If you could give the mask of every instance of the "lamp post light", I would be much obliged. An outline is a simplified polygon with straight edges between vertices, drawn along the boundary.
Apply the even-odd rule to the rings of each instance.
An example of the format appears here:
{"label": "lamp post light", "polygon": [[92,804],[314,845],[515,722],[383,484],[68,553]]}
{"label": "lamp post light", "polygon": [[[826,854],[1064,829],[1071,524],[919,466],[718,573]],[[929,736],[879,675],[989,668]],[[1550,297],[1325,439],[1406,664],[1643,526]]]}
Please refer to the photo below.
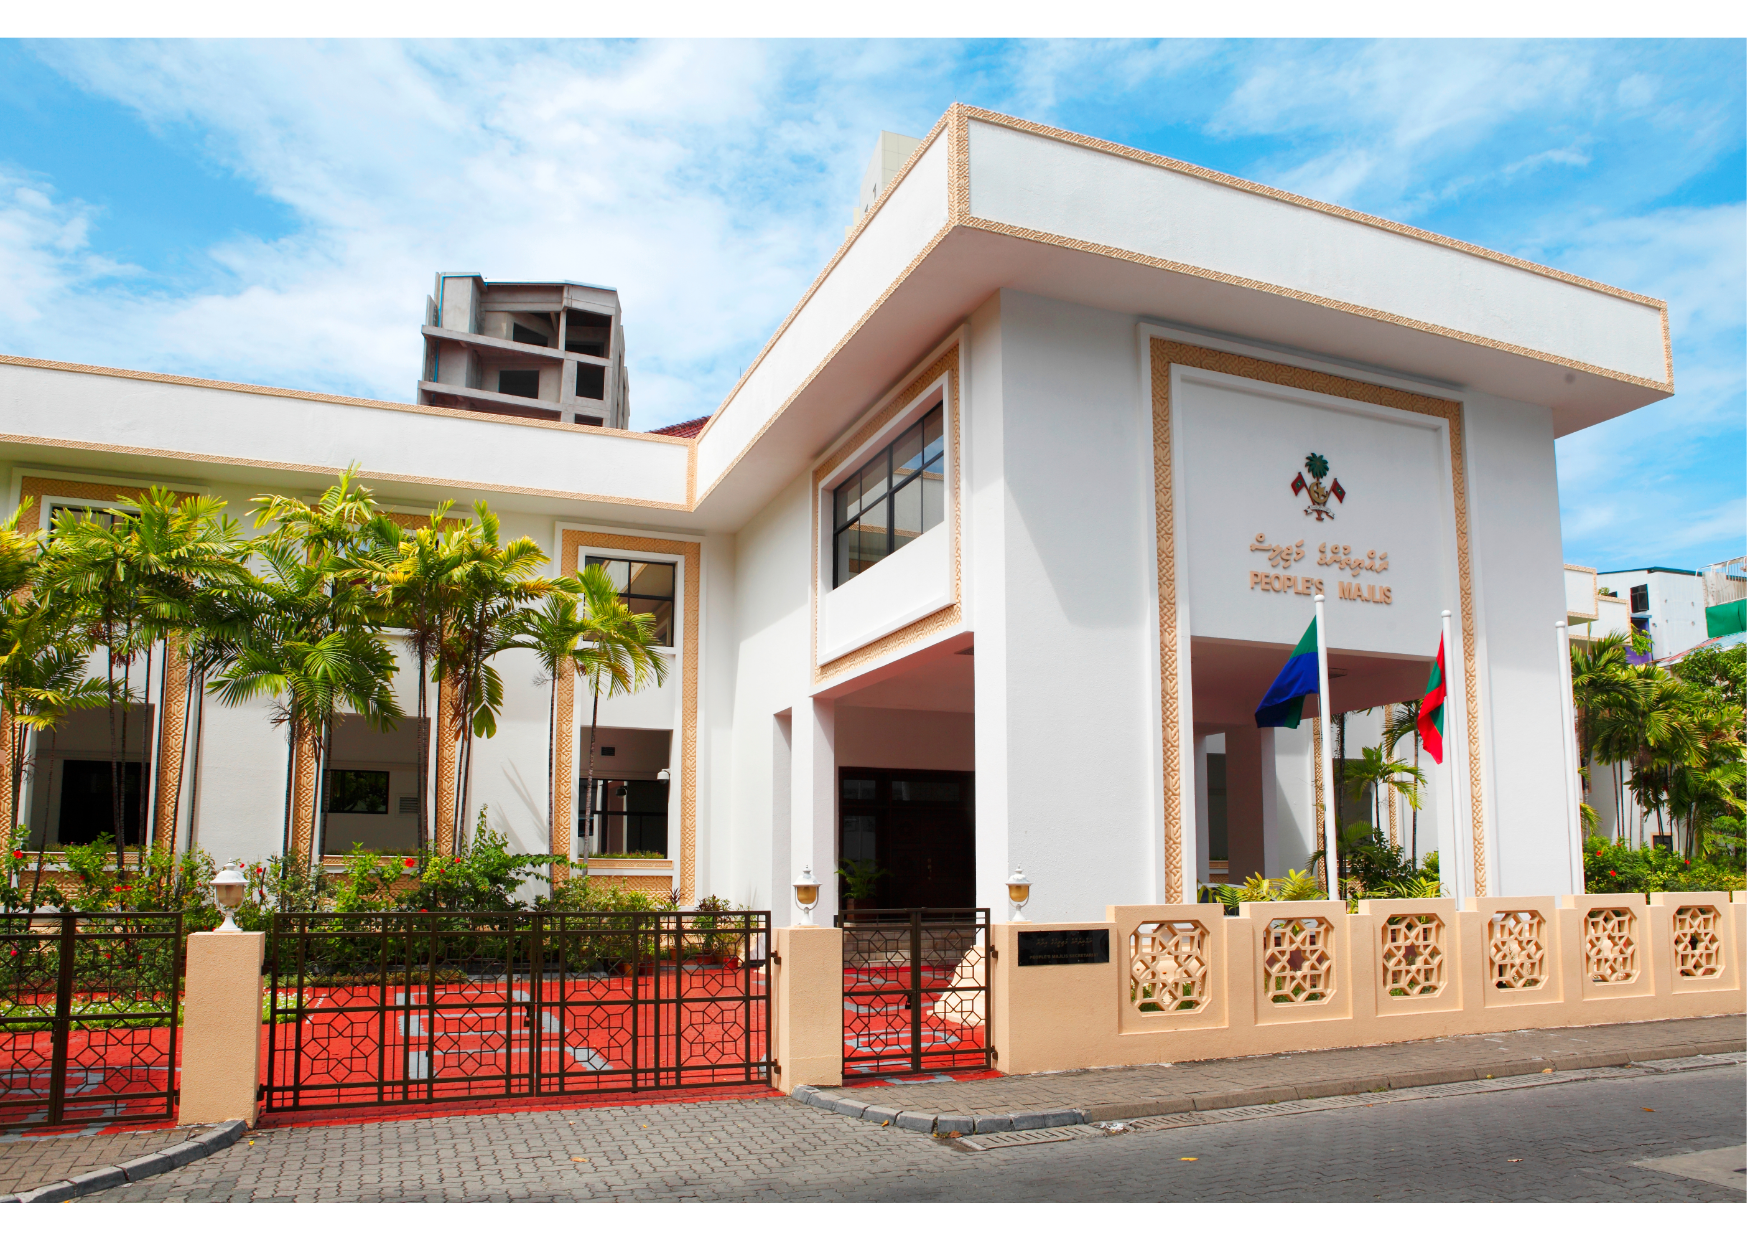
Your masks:
{"label": "lamp post light", "polygon": [[240,929],[234,921],[233,914],[242,904],[246,891],[247,879],[242,870],[240,862],[232,861],[210,881],[217,903],[224,913],[223,921],[215,932],[240,933]]}
{"label": "lamp post light", "polygon": [[1020,923],[1029,921],[1022,910],[1029,901],[1031,882],[1017,865],[1006,881],[1009,899],[1013,906],[1012,921]]}
{"label": "lamp post light", "polygon": [[818,902],[820,885],[812,873],[811,864],[804,866],[802,871],[794,881],[795,901],[802,911],[802,917],[798,924],[805,926],[815,926],[813,911]]}

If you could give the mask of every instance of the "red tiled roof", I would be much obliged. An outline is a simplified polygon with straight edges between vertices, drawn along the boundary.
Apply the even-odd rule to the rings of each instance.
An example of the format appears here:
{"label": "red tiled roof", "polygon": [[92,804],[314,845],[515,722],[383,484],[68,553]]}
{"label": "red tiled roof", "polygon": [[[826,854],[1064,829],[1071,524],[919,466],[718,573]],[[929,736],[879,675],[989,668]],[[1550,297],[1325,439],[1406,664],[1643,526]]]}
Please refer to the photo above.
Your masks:
{"label": "red tiled roof", "polygon": [[666,427],[654,429],[651,433],[690,439],[696,437],[709,419],[705,417],[700,417]]}

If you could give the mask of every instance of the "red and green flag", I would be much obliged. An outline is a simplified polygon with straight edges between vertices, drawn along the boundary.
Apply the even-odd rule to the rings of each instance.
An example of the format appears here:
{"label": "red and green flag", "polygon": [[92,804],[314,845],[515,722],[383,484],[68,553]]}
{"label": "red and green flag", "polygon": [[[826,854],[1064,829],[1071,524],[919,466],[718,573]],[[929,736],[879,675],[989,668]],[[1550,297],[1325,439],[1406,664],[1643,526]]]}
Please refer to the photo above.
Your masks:
{"label": "red and green flag", "polygon": [[1445,708],[1447,683],[1444,641],[1441,637],[1437,655],[1421,700],[1417,724],[1423,748],[1431,755],[1436,763],[1442,763]]}

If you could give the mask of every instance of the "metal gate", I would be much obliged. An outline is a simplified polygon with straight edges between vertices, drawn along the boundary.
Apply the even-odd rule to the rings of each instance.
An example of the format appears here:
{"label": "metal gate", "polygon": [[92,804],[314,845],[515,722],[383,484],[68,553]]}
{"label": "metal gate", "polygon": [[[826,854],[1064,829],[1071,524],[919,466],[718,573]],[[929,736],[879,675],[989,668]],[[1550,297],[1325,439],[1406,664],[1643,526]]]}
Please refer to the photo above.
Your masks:
{"label": "metal gate", "polygon": [[844,970],[843,999],[844,1068],[846,1073],[915,1072],[953,1068],[988,1068],[991,1062],[988,992],[989,920],[988,909],[912,909],[904,910],[859,910],[839,914],[835,922],[843,931]]}
{"label": "metal gate", "polygon": [[182,922],[180,913],[53,913],[49,914],[0,914],[0,968],[5,972],[0,997],[0,1127],[50,1125],[108,1120],[149,1121],[175,1115],[178,1019],[183,960]]}
{"label": "metal gate", "polygon": [[428,913],[276,914],[269,952],[268,1054],[263,1099],[267,1111],[396,1105],[769,1082],[769,913],[735,911],[720,913]]}

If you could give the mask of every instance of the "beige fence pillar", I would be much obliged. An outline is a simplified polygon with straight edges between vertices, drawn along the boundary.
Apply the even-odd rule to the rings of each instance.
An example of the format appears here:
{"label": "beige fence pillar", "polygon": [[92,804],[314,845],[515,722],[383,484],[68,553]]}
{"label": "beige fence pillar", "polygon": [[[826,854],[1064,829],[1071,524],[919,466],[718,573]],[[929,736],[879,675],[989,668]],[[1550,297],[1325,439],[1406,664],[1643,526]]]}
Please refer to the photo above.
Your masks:
{"label": "beige fence pillar", "polygon": [[188,939],[178,1121],[182,1124],[207,1124],[242,1119],[252,1126],[256,1121],[262,1030],[262,969],[265,935],[258,933],[215,933],[193,933]]}
{"label": "beige fence pillar", "polygon": [[773,930],[774,951],[772,1009],[773,1085],[787,1094],[802,1085],[833,1086],[842,1084],[843,1042],[843,951],[841,930],[824,927],[786,927]]}

